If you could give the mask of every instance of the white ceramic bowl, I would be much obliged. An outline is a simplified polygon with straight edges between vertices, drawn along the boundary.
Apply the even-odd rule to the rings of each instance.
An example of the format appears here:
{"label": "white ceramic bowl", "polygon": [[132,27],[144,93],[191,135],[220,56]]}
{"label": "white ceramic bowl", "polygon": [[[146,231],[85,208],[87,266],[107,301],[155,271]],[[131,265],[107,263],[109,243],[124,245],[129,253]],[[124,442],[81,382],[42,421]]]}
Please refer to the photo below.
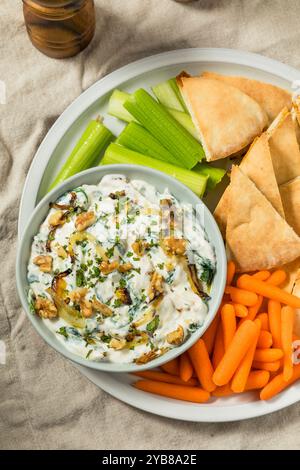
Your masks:
{"label": "white ceramic bowl", "polygon": [[[36,330],[49,345],[69,359],[79,364],[95,369],[110,372],[130,372],[139,371],[156,367],[178,356],[190,347],[197,340],[201,337],[213,319],[221,302],[226,280],[226,257],[224,245],[219,229],[211,213],[196,195],[184,185],[173,178],[151,168],[135,165],[107,165],[93,168],[75,175],[64,182],[45,196],[36,207],[29,220],[18,247],[16,270],[17,286],[22,305]],[[172,349],[163,355],[144,365],[111,363],[107,362],[94,362],[80,357],[68,350],[46,326],[38,316],[31,313],[28,305],[27,294],[29,287],[27,279],[27,267],[33,238],[38,231],[41,224],[46,217],[49,210],[49,204],[67,191],[84,184],[97,184],[103,176],[111,173],[123,174],[131,179],[141,179],[153,185],[161,192],[167,187],[179,201],[193,205],[202,204],[203,208],[203,225],[209,240],[215,248],[217,267],[211,290],[209,304],[209,312],[202,327],[192,334],[185,343],[178,347]]]}

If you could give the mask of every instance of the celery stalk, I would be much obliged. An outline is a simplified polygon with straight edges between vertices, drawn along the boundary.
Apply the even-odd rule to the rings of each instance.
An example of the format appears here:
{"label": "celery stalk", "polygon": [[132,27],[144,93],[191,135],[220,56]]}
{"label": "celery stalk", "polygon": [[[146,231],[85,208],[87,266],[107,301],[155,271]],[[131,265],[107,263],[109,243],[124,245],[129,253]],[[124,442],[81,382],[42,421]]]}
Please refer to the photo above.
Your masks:
{"label": "celery stalk", "polygon": [[200,142],[200,137],[189,114],[169,108],[166,108],[169,113],[196,139]]}
{"label": "celery stalk", "polygon": [[84,132],[76,144],[73,150],[51,184],[48,190],[52,189],[63,181],[77,173],[91,167],[98,159],[111,141],[112,141],[114,137],[110,130],[109,130],[98,120],[92,120],[88,125]]}
{"label": "celery stalk", "polygon": [[163,172],[176,178],[191,189],[196,194],[201,198],[205,192],[208,175],[202,175],[193,171],[151,158],[121,146],[119,144],[111,143],[108,147],[99,165],[120,164],[135,164],[149,167]]}
{"label": "celery stalk", "polygon": [[179,164],[189,169],[196,165],[197,162],[202,160],[205,156],[202,146],[192,135],[173,118],[163,106],[159,103],[148,93],[144,89],[139,89],[132,94],[124,104],[125,109],[126,109],[176,158]]}
{"label": "celery stalk", "polygon": [[183,112],[187,112],[187,109],[178,86],[175,78],[173,78],[152,87],[152,90],[158,101],[163,105],[168,108]]}
{"label": "celery stalk", "polygon": [[211,190],[215,188],[217,184],[221,182],[222,179],[226,172],[227,171],[221,168],[214,167],[206,163],[199,163],[192,169],[199,174],[200,174],[208,176],[207,187],[208,190]]}
{"label": "celery stalk", "polygon": [[166,149],[143,127],[139,124],[135,122],[130,122],[124,129],[118,137],[116,141],[119,144],[132,150],[157,159],[171,163],[176,165],[177,163],[176,158]]}
{"label": "celery stalk", "polygon": [[108,114],[109,114],[122,120],[126,122],[130,122],[135,120],[134,118],[123,106],[125,102],[130,96],[130,94],[119,90],[115,89],[112,94],[109,100],[108,107]]}

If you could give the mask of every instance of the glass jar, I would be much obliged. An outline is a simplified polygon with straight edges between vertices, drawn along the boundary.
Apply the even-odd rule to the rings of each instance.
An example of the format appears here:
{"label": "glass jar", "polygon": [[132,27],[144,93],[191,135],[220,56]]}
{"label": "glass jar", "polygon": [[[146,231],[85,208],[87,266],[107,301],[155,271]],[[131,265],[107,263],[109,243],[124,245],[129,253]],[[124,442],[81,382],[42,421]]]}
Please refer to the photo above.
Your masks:
{"label": "glass jar", "polygon": [[95,12],[93,0],[23,0],[23,9],[26,26],[29,37],[33,45],[40,51],[48,56],[59,59],[74,56],[85,48],[90,42],[93,37],[95,29]]}

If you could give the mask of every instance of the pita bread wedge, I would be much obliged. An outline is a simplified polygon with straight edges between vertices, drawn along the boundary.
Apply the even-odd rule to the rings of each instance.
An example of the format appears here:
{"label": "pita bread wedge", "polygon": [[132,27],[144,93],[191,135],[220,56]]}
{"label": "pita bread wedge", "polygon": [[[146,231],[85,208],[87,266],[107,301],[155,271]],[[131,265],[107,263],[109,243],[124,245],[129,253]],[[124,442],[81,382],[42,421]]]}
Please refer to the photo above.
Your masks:
{"label": "pita bread wedge", "polygon": [[227,222],[226,237],[227,245],[230,256],[235,261],[238,272],[246,272],[272,268],[292,261],[300,256],[300,239],[294,231],[278,213],[250,179],[241,171],[239,167],[234,166],[232,170],[231,178],[230,202]]}
{"label": "pita bread wedge", "polygon": [[300,150],[296,135],[295,127],[291,113],[286,109],[284,109],[272,124],[266,132],[270,136],[269,143],[274,170],[278,186],[291,180],[300,175]]}
{"label": "pita bread wedge", "polygon": [[267,118],[264,112],[258,103],[247,95],[236,88],[232,86],[217,80],[198,77],[189,77],[182,75],[177,78],[178,84],[187,105],[191,113],[196,128],[199,132],[200,138],[208,161],[217,160],[229,156],[238,152],[251,143],[256,136],[260,135],[267,124]]}
{"label": "pita bread wedge", "polygon": [[[284,217],[284,211],[279,190],[275,176],[268,142],[268,136],[264,133],[254,141],[252,145],[240,165],[240,169],[251,179],[282,217]],[[219,226],[221,232],[224,238],[226,233],[227,216],[229,208],[230,194],[230,184],[223,194],[214,212],[214,216]]]}
{"label": "pita bread wedge", "polygon": [[291,108],[292,102],[292,95],[286,90],[271,84],[238,76],[228,76],[219,74],[212,72],[204,72],[201,76],[214,79],[219,80],[236,87],[259,103],[266,113],[270,124],[273,121],[279,113],[284,107]]}
{"label": "pita bread wedge", "polygon": [[280,191],[286,218],[287,221],[300,237],[300,175],[298,177],[280,186]]}

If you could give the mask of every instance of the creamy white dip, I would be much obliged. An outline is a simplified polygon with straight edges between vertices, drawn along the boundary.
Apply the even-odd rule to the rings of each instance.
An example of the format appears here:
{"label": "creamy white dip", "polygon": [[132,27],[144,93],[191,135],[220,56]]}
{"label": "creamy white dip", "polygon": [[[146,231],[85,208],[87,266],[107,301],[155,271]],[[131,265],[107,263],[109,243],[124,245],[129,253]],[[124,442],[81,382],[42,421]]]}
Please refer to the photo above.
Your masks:
{"label": "creamy white dip", "polygon": [[34,238],[28,267],[29,301],[33,313],[40,315],[45,324],[69,350],[78,355],[94,361],[104,360],[121,363],[144,363],[183,343],[191,333],[202,325],[208,311],[207,302],[216,264],[214,250],[198,221],[193,221],[183,235],[182,221],[183,207],[167,190],[160,194],[152,185],[140,180],[128,181],[124,175],[106,175],[98,185],[85,185],[65,194],[51,208],[38,233]]}

